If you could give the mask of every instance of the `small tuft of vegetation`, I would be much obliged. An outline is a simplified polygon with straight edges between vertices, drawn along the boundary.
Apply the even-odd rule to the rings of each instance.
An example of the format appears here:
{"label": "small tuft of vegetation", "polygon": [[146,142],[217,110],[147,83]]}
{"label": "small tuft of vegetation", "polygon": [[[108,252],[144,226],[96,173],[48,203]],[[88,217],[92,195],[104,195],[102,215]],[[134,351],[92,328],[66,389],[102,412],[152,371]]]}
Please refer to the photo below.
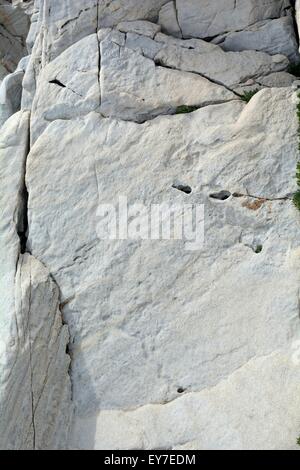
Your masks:
{"label": "small tuft of vegetation", "polygon": [[[293,197],[293,202],[296,208],[300,211],[300,162],[297,163],[296,172],[296,180],[298,188]],[[300,93],[298,93],[297,115],[298,119],[298,147],[300,153]]]}
{"label": "small tuft of vegetation", "polygon": [[300,63],[291,63],[287,69],[287,72],[295,76],[296,77],[300,77]]}
{"label": "small tuft of vegetation", "polygon": [[297,441],[296,441],[298,446],[300,446],[300,435],[297,439]]}
{"label": "small tuft of vegetation", "polygon": [[293,202],[296,208],[300,211],[300,190],[299,190],[294,194],[293,198]]}
{"label": "small tuft of vegetation", "polygon": [[194,106],[180,105],[182,106],[178,106],[176,110],[176,114],[181,114],[190,113],[195,111],[199,109],[199,107],[198,106]]}
{"label": "small tuft of vegetation", "polygon": [[243,95],[242,94],[241,99],[247,103],[252,99],[252,97],[260,91],[259,89],[255,89],[250,91],[245,91]]}

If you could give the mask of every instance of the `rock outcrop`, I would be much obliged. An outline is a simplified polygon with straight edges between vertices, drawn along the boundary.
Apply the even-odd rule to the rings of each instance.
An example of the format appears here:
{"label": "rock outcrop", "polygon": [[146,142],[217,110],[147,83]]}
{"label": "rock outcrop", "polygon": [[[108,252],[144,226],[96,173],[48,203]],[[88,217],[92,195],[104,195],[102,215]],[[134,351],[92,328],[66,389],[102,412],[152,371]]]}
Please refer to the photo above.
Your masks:
{"label": "rock outcrop", "polygon": [[[36,0],[26,12],[32,17],[23,61],[5,78],[0,89],[0,137],[1,223],[0,408],[0,448],[14,449],[294,449],[300,430],[299,357],[300,216],[291,199],[297,188],[295,170],[298,159],[297,81],[290,72],[299,64],[297,21],[294,2],[287,0],[223,0],[125,0],[75,0],[71,2]],[[150,236],[152,210],[164,207],[205,208],[187,238]],[[108,213],[107,227],[118,221],[119,229],[117,237],[102,236],[103,216]]]}
{"label": "rock outcrop", "polygon": [[1,222],[1,281],[0,285],[1,303],[0,324],[1,328],[0,349],[0,410],[1,422],[0,445],[1,449],[36,449],[63,448],[67,442],[72,406],[70,398],[69,357],[65,352],[69,339],[67,327],[62,325],[62,320],[59,308],[59,290],[47,269],[39,261],[29,254],[24,254],[27,228],[27,203],[26,188],[24,183],[26,159],[29,143],[29,112],[19,112],[9,119],[1,129],[0,146],[0,155],[1,161],[0,176],[2,195],[0,204]]}
{"label": "rock outcrop", "polygon": [[28,34],[30,22],[29,15],[30,11],[28,2],[10,2],[5,0],[1,0],[0,5],[0,82],[9,73],[14,71],[19,62],[26,54],[26,38]]}

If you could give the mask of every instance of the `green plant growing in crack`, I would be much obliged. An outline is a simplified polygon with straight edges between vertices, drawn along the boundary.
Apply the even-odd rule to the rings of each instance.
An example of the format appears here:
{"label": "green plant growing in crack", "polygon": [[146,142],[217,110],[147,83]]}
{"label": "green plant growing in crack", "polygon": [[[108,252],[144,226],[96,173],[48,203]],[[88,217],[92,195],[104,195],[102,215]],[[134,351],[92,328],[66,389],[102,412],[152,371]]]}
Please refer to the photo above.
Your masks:
{"label": "green plant growing in crack", "polygon": [[293,197],[293,200],[294,204],[299,211],[300,211],[300,162],[297,163],[296,175],[297,185],[299,189],[296,192]]}
{"label": "green plant growing in crack", "polygon": [[300,445],[300,436],[298,437],[296,442],[299,447]]}
{"label": "green plant growing in crack", "polygon": [[198,106],[194,106],[182,105],[176,108],[176,114],[181,114],[190,113],[195,111],[199,109],[199,107]]}
{"label": "green plant growing in crack", "polygon": [[[296,208],[300,211],[300,162],[297,163],[296,172],[296,180],[298,188],[293,197],[293,202]],[[298,123],[298,148],[300,154],[300,93],[298,93],[297,113]]]}
{"label": "green plant growing in crack", "polygon": [[250,91],[245,91],[243,95],[241,97],[242,100],[247,103],[251,100],[254,95],[260,91],[259,89],[255,89]]}

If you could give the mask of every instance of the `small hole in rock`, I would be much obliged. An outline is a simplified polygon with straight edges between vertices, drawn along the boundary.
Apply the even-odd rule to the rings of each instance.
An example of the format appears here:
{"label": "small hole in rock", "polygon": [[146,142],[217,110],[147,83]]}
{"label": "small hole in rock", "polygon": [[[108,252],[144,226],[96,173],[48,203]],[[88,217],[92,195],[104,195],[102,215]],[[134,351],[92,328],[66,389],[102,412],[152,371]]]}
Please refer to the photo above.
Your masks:
{"label": "small hole in rock", "polygon": [[263,249],[263,246],[259,244],[260,245],[256,245],[254,248],[254,252],[257,254],[261,253]]}
{"label": "small hole in rock", "polygon": [[180,387],[180,388],[177,389],[177,393],[181,394],[185,392],[186,389]]}
{"label": "small hole in rock", "polygon": [[210,198],[218,200],[223,201],[227,200],[231,195],[232,194],[228,191],[223,190],[217,193],[214,193],[210,194]]}
{"label": "small hole in rock", "polygon": [[173,184],[172,187],[173,188],[183,192],[187,194],[191,194],[192,192],[192,188],[190,186],[181,184]]}

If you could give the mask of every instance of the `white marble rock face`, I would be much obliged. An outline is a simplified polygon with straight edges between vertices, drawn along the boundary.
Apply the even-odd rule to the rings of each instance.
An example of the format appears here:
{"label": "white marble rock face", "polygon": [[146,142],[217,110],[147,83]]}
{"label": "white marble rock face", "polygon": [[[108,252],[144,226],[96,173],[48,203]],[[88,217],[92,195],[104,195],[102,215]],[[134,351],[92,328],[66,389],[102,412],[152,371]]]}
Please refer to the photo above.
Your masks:
{"label": "white marble rock face", "polygon": [[70,382],[68,371],[70,361],[66,349],[69,339],[67,326],[63,326],[59,304],[59,289],[55,284],[47,268],[31,255],[21,253],[19,236],[26,228],[24,227],[26,206],[24,192],[24,174],[29,142],[29,112],[19,112],[10,118],[1,129],[0,144],[0,157],[1,161],[0,176],[2,192],[0,207],[0,228],[1,232],[0,253],[1,278],[0,287],[1,304],[0,317],[0,413],[1,419],[0,448],[8,450],[25,449],[42,449],[63,448],[67,446],[72,410],[72,404],[70,398]]}
{"label": "white marble rock face", "polygon": [[[299,349],[300,216],[291,199],[297,188],[295,176],[298,152],[297,85],[288,65],[300,61],[291,1],[285,0],[214,0],[76,1],[36,0],[28,5],[16,1],[12,7],[32,17],[24,58],[0,86],[0,275],[0,449],[295,449],[299,434],[300,384]],[[131,205],[144,205],[143,225],[155,204],[204,206],[204,243],[192,250],[187,240],[140,237],[138,220],[129,213],[130,233],[114,240],[100,235],[101,208],[117,207],[124,198]],[[258,92],[251,98],[243,93],[253,90]],[[196,227],[201,235],[201,219]]]}

